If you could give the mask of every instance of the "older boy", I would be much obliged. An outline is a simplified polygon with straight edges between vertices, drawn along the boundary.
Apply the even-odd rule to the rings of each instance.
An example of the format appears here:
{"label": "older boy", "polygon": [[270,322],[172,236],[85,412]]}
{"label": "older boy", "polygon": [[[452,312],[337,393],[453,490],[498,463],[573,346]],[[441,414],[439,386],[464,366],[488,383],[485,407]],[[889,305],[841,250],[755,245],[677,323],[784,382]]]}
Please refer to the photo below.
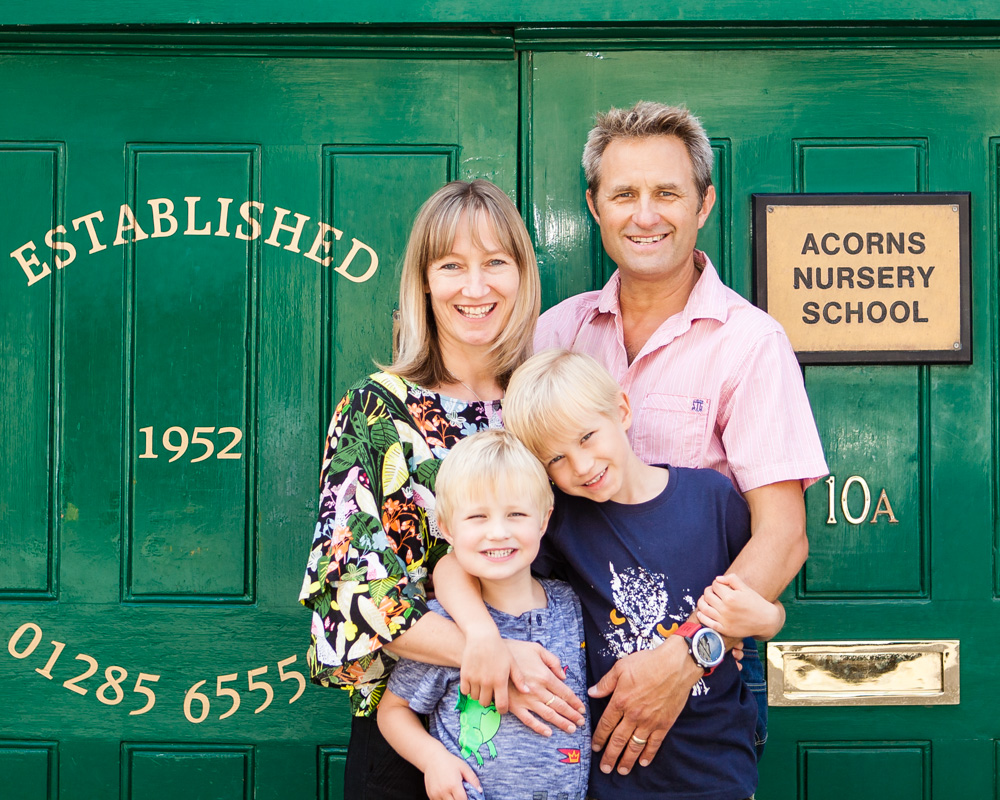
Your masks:
{"label": "older boy", "polygon": [[[567,683],[582,699],[586,690],[582,619],[578,600],[567,585],[556,580],[536,581],[530,570],[552,510],[553,496],[545,473],[535,458],[508,432],[495,430],[478,433],[460,442],[445,459],[437,477],[437,521],[458,562],[468,575],[477,577],[493,623],[504,637],[538,642],[557,657],[563,666]],[[490,800],[581,800],[586,796],[590,748],[589,728],[585,725],[568,734],[558,729],[549,739],[540,737],[512,715],[501,716],[492,704],[485,708],[460,690],[458,669],[403,660],[394,668],[377,714],[381,732],[398,753],[423,771],[429,800],[464,800],[468,797]],[[417,713],[429,715],[430,733],[423,727]],[[429,607],[446,615],[433,600]]]}

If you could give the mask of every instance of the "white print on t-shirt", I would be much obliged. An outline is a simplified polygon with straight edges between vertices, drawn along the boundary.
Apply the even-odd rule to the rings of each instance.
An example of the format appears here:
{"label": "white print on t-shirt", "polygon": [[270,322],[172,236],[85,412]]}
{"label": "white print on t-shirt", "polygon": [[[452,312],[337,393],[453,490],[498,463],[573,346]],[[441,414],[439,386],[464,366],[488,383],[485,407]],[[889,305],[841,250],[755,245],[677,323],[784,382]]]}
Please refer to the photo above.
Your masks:
{"label": "white print on t-shirt", "polygon": [[[669,597],[665,587],[665,576],[660,573],[653,573],[641,567],[627,567],[618,572],[609,561],[612,595],[615,604],[603,633],[607,646],[601,653],[619,659],[638,651],[652,649],[662,643],[679,625],[689,618],[695,607],[695,602],[690,593],[685,594],[675,613],[671,613]],[[692,689],[692,696],[707,694],[709,689],[702,678]]]}

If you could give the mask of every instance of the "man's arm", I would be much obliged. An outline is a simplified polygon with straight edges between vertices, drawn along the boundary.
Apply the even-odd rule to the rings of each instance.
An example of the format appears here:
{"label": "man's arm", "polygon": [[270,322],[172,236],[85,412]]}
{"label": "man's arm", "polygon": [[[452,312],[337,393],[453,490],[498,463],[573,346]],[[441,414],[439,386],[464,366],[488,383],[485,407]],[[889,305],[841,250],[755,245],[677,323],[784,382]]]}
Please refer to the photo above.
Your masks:
{"label": "man's arm", "polygon": [[751,587],[769,601],[774,601],[791,581],[805,562],[809,551],[806,529],[805,507],[801,481],[790,480],[763,486],[747,491],[744,496],[750,509],[751,538],[732,564],[728,572],[737,574]]}
{"label": "man's arm", "polygon": [[686,704],[692,688],[704,674],[704,670],[695,663],[683,638],[679,636],[670,636],[654,650],[642,650],[619,659],[614,665],[589,692],[591,697],[612,696],[594,731],[593,746],[595,750],[605,749],[599,766],[603,772],[610,773],[617,762],[620,775],[628,774],[638,759],[642,766],[648,765]]}
{"label": "man's arm", "polygon": [[[594,747],[606,749],[600,763],[602,771],[610,772],[617,762],[619,774],[628,774],[637,759],[644,766],[649,763],[686,703],[692,688],[703,673],[693,661],[683,640],[671,637],[655,650],[633,654],[619,661],[590,692],[592,696],[613,696],[594,731]],[[801,567],[808,553],[805,525],[805,509],[801,482],[794,479],[749,490],[745,495],[750,511],[751,538],[729,568],[762,596],[773,602]],[[648,741],[643,745],[632,739],[632,735]]]}

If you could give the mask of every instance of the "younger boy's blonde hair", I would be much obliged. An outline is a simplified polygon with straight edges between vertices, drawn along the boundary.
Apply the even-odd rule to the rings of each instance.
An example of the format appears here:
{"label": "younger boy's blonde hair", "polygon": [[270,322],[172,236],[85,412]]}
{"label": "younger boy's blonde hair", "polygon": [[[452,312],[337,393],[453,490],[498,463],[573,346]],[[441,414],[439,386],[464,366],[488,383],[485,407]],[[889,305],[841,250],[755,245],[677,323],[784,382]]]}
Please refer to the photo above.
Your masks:
{"label": "younger boy's blonde hair", "polygon": [[622,390],[604,367],[590,356],[561,349],[550,349],[534,355],[514,372],[503,400],[503,417],[506,428],[517,436],[536,457],[543,460],[548,456],[545,446],[555,438],[563,438],[574,433],[579,420],[595,412],[616,420],[622,397]]}
{"label": "younger boy's blonde hair", "polygon": [[553,494],[547,474],[539,462],[513,434],[505,430],[491,429],[474,434],[464,439],[448,452],[439,469],[435,484],[437,520],[447,530],[462,508],[487,496],[501,499],[511,497],[529,499],[543,517],[553,507]]}

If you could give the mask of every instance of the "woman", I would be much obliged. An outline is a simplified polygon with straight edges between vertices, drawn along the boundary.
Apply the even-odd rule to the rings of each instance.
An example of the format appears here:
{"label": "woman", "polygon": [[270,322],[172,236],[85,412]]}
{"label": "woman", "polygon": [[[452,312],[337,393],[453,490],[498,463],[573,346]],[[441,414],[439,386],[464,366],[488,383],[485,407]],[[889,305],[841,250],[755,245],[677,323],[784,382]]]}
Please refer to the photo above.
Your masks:
{"label": "woman", "polygon": [[393,364],[356,384],[338,404],[328,433],[321,477],[320,513],[300,600],[313,610],[312,643],[308,656],[314,683],[349,688],[354,715],[345,776],[345,798],[424,798],[421,774],[396,755],[379,734],[374,714],[396,655],[439,663],[451,623],[426,610],[426,579],[447,546],[438,537],[433,513],[435,477],[442,458],[459,439],[485,428],[500,426],[500,401],[512,371],[531,354],[534,328],[540,305],[539,277],[532,245],[515,206],[501,190],[487,181],[451,182],[432,196],[419,211],[406,249],[401,280],[398,356]]}

